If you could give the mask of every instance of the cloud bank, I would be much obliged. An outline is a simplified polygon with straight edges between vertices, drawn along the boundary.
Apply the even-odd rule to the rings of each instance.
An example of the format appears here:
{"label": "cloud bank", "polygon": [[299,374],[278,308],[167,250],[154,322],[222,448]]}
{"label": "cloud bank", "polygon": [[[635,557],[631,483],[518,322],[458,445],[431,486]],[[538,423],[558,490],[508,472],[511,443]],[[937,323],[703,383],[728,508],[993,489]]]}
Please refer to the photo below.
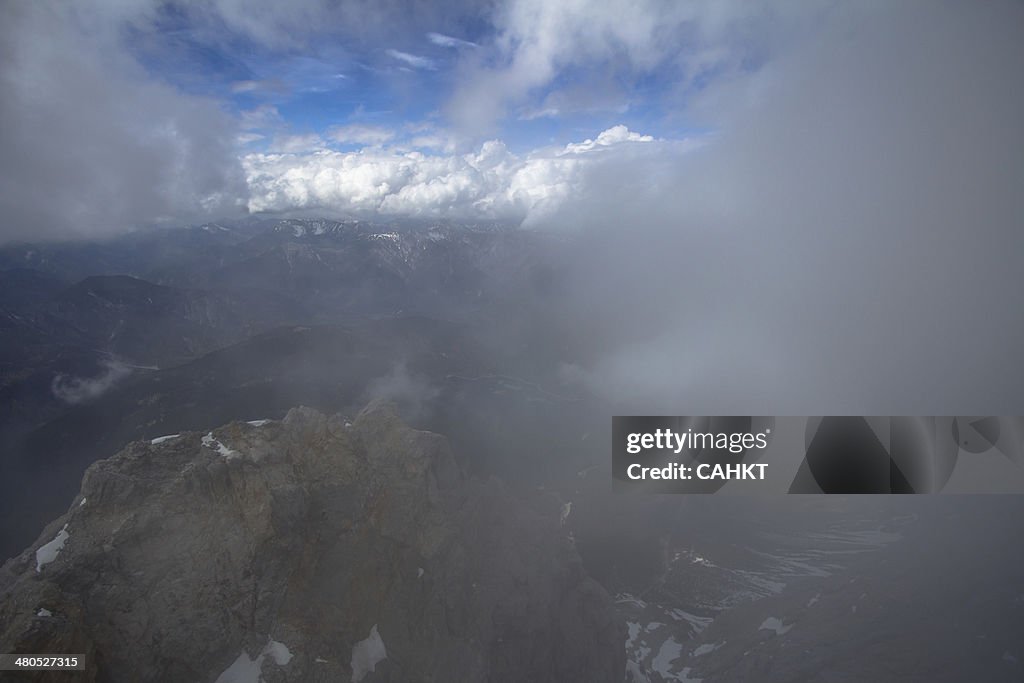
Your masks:
{"label": "cloud bank", "polygon": [[[609,156],[621,162],[638,157],[636,146],[657,145],[660,151],[685,148],[691,143],[657,143],[652,136],[637,133],[618,125],[597,135],[597,139],[516,155],[498,140],[486,142],[477,151],[465,154],[431,154],[393,149],[367,148],[350,153],[326,149],[304,154],[250,154],[242,158],[250,191],[249,210],[255,212],[320,211],[325,213],[403,215],[497,219],[536,222],[573,197],[582,196],[587,167],[599,163],[610,163]],[[374,132],[358,130],[341,131],[343,138],[358,137],[373,141]]]}

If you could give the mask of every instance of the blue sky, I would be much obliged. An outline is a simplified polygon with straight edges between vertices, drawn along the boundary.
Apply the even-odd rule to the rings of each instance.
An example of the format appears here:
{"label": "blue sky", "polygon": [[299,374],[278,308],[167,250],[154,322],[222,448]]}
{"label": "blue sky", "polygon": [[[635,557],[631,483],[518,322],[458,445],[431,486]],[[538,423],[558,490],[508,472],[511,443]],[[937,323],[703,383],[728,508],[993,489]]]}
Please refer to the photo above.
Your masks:
{"label": "blue sky", "polygon": [[801,7],[667,0],[452,0],[440,3],[427,0],[209,0],[93,0],[87,3],[44,0],[0,5],[0,35],[9,57],[0,66],[5,95],[0,106],[8,168],[0,202],[20,234],[113,233],[152,223],[167,224],[254,213],[348,215],[412,215],[521,221],[547,213],[581,192],[596,161],[614,156],[651,156],[657,149],[674,154],[716,134],[728,101],[791,44],[817,12]]}
{"label": "blue sky", "polygon": [[[178,0],[41,0],[30,3],[0,3],[0,85],[1,210],[7,218],[4,237],[115,233],[151,224],[176,224],[252,214],[397,215],[544,221],[569,207],[583,216],[589,197],[607,195],[607,183],[642,179],[632,196],[660,189],[655,205],[678,195],[676,175],[700,148],[709,177],[726,168],[741,178],[764,160],[733,162],[728,141],[749,137],[745,150],[771,139],[780,147],[758,185],[793,172],[793,183],[821,176],[839,159],[917,159],[921,152],[984,139],[1016,117],[1021,3],[996,1],[981,8],[960,0],[844,3],[827,0],[763,3],[685,0],[450,0],[211,0],[201,3]],[[902,156],[893,152],[935,126],[940,113],[967,137],[949,133],[917,143]],[[982,102],[963,96],[966,86],[991,89]],[[725,196],[725,181],[708,189],[715,196]]]}
{"label": "blue sky", "polygon": [[[180,0],[0,1],[0,242],[93,238],[153,227],[257,216],[365,217],[387,221],[396,216],[511,222],[529,229],[589,231],[609,249],[581,258],[587,297],[628,308],[659,292],[668,306],[686,306],[679,329],[604,360],[597,374],[616,397],[660,387],[666,397],[723,395],[722,391],[776,397],[802,371],[820,390],[852,397],[890,395],[888,378],[914,376],[917,394],[951,371],[946,387],[976,386],[981,397],[1020,395],[1004,368],[1020,366],[1021,328],[983,340],[984,358],[1002,360],[979,367],[977,334],[1020,307],[1020,254],[1024,252],[1024,88],[1024,4],[1017,0],[786,1],[703,0],[408,0]],[[882,412],[941,414],[950,406],[920,410],[912,398]],[[762,409],[724,404],[708,412],[756,414]],[[687,383],[660,371],[683,362]],[[863,412],[851,397],[836,412]],[[792,413],[808,411],[793,394]],[[809,344],[808,324],[822,332]]]}
{"label": "blue sky", "polygon": [[[128,50],[152,76],[186,92],[217,99],[239,119],[260,111],[262,124],[245,137],[249,150],[273,150],[276,140],[317,134],[330,148],[347,148],[330,139],[329,131],[335,126],[356,125],[386,128],[394,134],[393,142],[422,139],[424,130],[442,132],[463,149],[487,138],[499,138],[513,151],[524,152],[537,147],[585,139],[618,124],[659,137],[678,138],[706,130],[706,123],[686,119],[684,95],[701,90],[718,75],[757,63],[755,46],[732,41],[732,36],[701,37],[701,13],[677,13],[666,3],[615,3],[599,32],[630,23],[629,10],[637,7],[673,28],[666,38],[648,21],[636,21],[640,28],[594,41],[566,29],[566,23],[579,23],[575,30],[587,31],[590,8],[578,4],[568,10],[533,22],[515,17],[509,7],[471,4],[437,9],[421,3],[411,17],[402,9],[364,5],[344,13],[324,4],[311,6],[315,22],[296,26],[273,10],[263,15],[266,32],[232,15],[161,4],[145,21],[130,22],[122,33]],[[452,102],[468,79],[486,80],[515,70],[517,60],[531,50],[539,55],[536,69],[551,72],[517,78],[507,103],[498,114],[467,122]],[[579,55],[559,53],[559,47],[545,44],[545,20],[571,35],[557,38],[556,43],[580,43]],[[716,59],[691,66],[685,62],[707,48],[707,40],[718,41]],[[493,97],[485,86],[477,98]],[[521,10],[542,14],[539,5]],[[653,50],[643,43],[659,41]]]}

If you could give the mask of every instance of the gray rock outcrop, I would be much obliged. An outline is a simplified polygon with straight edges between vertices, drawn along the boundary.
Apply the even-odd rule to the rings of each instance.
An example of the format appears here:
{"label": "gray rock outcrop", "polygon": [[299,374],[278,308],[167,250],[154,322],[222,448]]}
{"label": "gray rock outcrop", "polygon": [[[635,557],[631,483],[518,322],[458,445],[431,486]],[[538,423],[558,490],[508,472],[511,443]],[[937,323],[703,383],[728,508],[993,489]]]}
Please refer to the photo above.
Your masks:
{"label": "gray rock outcrop", "polygon": [[[559,523],[561,504],[553,495],[538,494],[527,500],[511,495],[498,481],[482,482],[462,477],[443,437],[407,428],[388,406],[370,406],[351,422],[303,408],[292,410],[282,422],[233,423],[208,434],[193,433],[129,445],[120,454],[91,466],[68,513],[51,524],[35,544],[0,569],[0,652],[83,653],[90,669],[75,681],[355,681],[621,682],[625,665],[624,630],[605,591],[585,574],[571,540]],[[29,680],[67,680],[68,674],[37,674]]]}

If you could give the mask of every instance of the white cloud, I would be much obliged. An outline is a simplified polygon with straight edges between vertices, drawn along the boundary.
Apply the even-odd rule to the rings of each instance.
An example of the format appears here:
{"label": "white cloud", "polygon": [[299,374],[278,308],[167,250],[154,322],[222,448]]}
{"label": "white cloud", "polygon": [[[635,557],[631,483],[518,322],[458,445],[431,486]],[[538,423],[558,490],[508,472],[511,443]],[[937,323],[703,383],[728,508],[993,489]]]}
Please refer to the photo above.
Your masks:
{"label": "white cloud", "polygon": [[226,215],[236,210],[244,187],[241,168],[235,155],[235,123],[214,99],[185,93],[149,76],[123,47],[121,35],[89,11],[80,11],[75,3],[0,3],[0,148],[4,179],[0,186],[0,213],[5,217],[2,239],[111,234],[154,222],[208,218],[207,209]]}
{"label": "white cloud", "polygon": [[58,374],[51,380],[51,390],[57,398],[70,404],[78,404],[85,403],[99,397],[116,384],[131,374],[132,370],[128,365],[115,361],[105,361],[102,374],[93,378],[69,376]]}
{"label": "white cloud", "polygon": [[245,80],[232,83],[230,87],[231,92],[237,94],[263,94],[282,95],[288,92],[288,86],[284,83],[278,80]]}
{"label": "white cloud", "polygon": [[528,103],[516,110],[516,119],[524,121],[536,120],[543,118],[556,118],[574,114],[584,116],[615,114],[620,117],[626,114],[631,106],[631,94],[613,79],[606,78],[602,81],[591,79],[569,84],[548,94],[539,103]]}
{"label": "white cloud", "polygon": [[334,141],[341,144],[380,145],[394,139],[394,132],[384,127],[359,124],[348,124],[330,129],[328,135]]}
{"label": "white cloud", "polygon": [[430,149],[452,151],[454,147],[453,141],[449,138],[439,134],[422,134],[410,138],[407,145],[415,149]]}
{"label": "white cloud", "polygon": [[544,118],[556,118],[562,113],[559,108],[550,106],[544,106],[537,108],[524,108],[518,115],[519,120],[527,121],[531,121]]}
{"label": "white cloud", "polygon": [[1018,85],[1024,66],[1024,7],[1018,2],[975,4],[844,4],[821,33],[776,62],[742,88],[712,86],[706,94],[716,102],[730,101],[730,115],[703,148],[684,157],[645,155],[642,164],[619,160],[622,152],[664,148],[660,142],[614,146],[612,162],[587,175],[583,200],[565,203],[551,221],[585,226],[589,234],[565,265],[565,290],[576,293],[558,312],[567,329],[584,329],[589,344],[607,344],[607,352],[579,362],[585,380],[617,402],[619,414],[649,414],[670,405],[683,414],[847,414],[944,415],[970,408],[978,414],[1009,414],[1020,409],[1024,336],[1019,300],[1024,287],[1021,177],[1024,172],[1024,95]]}
{"label": "white cloud", "polygon": [[273,142],[269,147],[268,151],[284,153],[293,153],[314,152],[325,148],[326,143],[318,134],[309,134],[285,135],[275,137]]}
{"label": "white cloud", "polygon": [[436,70],[437,66],[436,62],[429,58],[393,49],[387,49],[387,54],[393,58],[415,69],[430,70]]}
{"label": "white cloud", "polygon": [[257,91],[262,88],[262,82],[254,80],[247,80],[243,81],[239,81],[232,84],[230,89],[234,93],[245,93]]}
{"label": "white cloud", "polygon": [[476,43],[434,32],[431,32],[426,34],[429,41],[434,44],[439,46],[451,48],[474,48],[479,47]]}
{"label": "white cloud", "polygon": [[236,141],[238,144],[243,146],[251,144],[265,138],[265,136],[257,133],[242,133],[236,136]]}
{"label": "white cloud", "polygon": [[630,147],[628,143],[653,142],[653,137],[629,131],[625,126],[615,126],[591,140],[558,148],[538,150],[522,156],[511,153],[501,141],[487,141],[475,153],[443,155],[393,149],[367,148],[354,152],[323,150],[310,154],[250,154],[242,158],[250,189],[250,211],[325,210],[340,213],[379,213],[523,220],[540,218],[581,191],[587,166],[597,161],[592,151]]}
{"label": "white cloud", "polygon": [[251,109],[240,112],[239,126],[242,130],[250,130],[272,128],[279,128],[284,126],[284,120],[276,107],[269,104],[263,104]]}
{"label": "white cloud", "polygon": [[651,142],[655,139],[649,135],[644,135],[631,131],[625,125],[618,125],[600,133],[595,140],[588,139],[580,143],[569,143],[565,149],[565,153],[582,153],[608,147],[625,142]]}
{"label": "white cloud", "polygon": [[[522,105],[556,81],[559,75],[573,68],[576,79],[582,70],[590,68],[606,74],[610,69],[626,80],[659,70],[664,95],[691,84],[710,73],[721,79],[749,68],[751,54],[764,55],[795,18],[814,14],[814,8],[785,6],[762,7],[740,2],[663,2],[659,0],[567,0],[558,3],[545,0],[511,0],[492,17],[497,34],[477,62],[467,62],[448,109],[456,124],[469,131],[486,130],[512,106]],[[553,106],[527,107],[527,111],[553,110]]]}

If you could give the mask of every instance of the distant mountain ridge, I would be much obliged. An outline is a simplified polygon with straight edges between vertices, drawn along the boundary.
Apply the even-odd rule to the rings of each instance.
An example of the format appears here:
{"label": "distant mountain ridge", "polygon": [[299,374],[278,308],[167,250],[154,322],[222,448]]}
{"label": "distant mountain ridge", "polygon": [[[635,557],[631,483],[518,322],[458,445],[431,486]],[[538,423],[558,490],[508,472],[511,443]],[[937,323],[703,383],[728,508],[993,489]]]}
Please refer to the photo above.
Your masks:
{"label": "distant mountain ridge", "polygon": [[[407,370],[433,390],[454,390],[460,399],[447,405],[437,424],[475,444],[509,425],[476,426],[458,417],[494,401],[499,413],[510,409],[507,397],[552,373],[554,366],[537,343],[537,323],[525,311],[543,303],[557,285],[555,270],[545,264],[563,243],[560,237],[487,224],[423,221],[372,222],[356,220],[284,219],[195,226],[135,233],[98,242],[5,246],[0,252],[0,314],[0,448],[12,480],[2,510],[19,521],[5,530],[12,535],[31,533],[62,504],[87,464],[164,423],[172,429],[195,428],[242,416],[238,411],[253,404],[277,415],[297,402],[337,411],[378,391],[374,387],[408,381],[393,374]],[[50,481],[46,490],[23,501],[19,481]],[[504,374],[527,378],[512,394],[496,378]],[[498,464],[497,451],[519,442],[517,438],[481,452]],[[481,342],[486,336],[491,361],[479,362]],[[509,359],[526,355],[530,367],[519,368]],[[14,552],[9,539],[2,539],[3,552]]]}
{"label": "distant mountain ridge", "polygon": [[374,235],[393,234],[409,239],[428,234],[450,237],[462,233],[497,234],[522,232],[497,222],[456,222],[447,220],[397,219],[392,221],[340,220],[317,218],[288,218],[284,219],[257,219],[179,227],[145,229],[95,241],[86,240],[45,243],[16,243],[0,246],[0,271],[19,268],[35,270],[53,275],[65,281],[76,281],[91,275],[130,275],[162,284],[177,284],[164,279],[183,266],[209,266],[251,257],[272,245],[296,239],[307,240],[321,238],[321,242],[328,240],[370,238]]}

